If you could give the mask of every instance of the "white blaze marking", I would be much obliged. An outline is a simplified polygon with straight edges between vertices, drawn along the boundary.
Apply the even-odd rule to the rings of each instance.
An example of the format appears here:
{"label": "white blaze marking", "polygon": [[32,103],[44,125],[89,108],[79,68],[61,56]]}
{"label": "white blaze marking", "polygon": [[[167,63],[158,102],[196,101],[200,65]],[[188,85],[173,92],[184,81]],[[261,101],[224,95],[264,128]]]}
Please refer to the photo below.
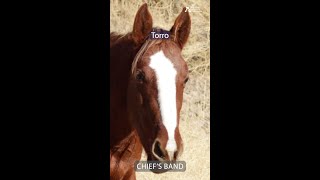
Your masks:
{"label": "white blaze marking", "polygon": [[176,142],[174,136],[174,132],[177,125],[177,120],[176,97],[176,76],[177,72],[174,67],[172,63],[164,54],[162,50],[156,53],[150,57],[150,62],[149,66],[154,70],[157,78],[158,98],[163,123],[168,133],[168,141],[166,146],[166,150],[167,150],[171,159],[173,158],[173,154],[177,148]]}

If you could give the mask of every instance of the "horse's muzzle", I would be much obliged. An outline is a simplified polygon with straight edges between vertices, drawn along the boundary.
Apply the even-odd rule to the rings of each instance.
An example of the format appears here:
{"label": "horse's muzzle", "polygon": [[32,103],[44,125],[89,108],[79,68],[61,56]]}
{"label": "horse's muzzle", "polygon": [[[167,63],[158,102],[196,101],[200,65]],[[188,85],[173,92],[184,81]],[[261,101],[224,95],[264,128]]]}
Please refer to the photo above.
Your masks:
{"label": "horse's muzzle", "polygon": [[157,159],[155,160],[162,161],[175,161],[177,158],[178,152],[177,150],[171,151],[169,151],[163,148],[163,144],[157,139],[156,139],[153,144],[152,147],[152,155]]}

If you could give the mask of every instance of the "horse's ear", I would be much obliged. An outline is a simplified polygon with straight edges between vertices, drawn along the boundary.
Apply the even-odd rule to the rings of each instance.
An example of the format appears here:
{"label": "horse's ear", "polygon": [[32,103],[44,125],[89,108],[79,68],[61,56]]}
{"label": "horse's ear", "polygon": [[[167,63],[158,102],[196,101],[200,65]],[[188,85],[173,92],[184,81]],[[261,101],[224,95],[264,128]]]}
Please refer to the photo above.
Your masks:
{"label": "horse's ear", "polygon": [[147,3],[144,3],[139,9],[136,15],[133,28],[133,33],[132,31],[134,41],[138,44],[141,44],[149,34],[152,30],[152,24],[153,24],[151,15],[149,11],[148,10]]}
{"label": "horse's ear", "polygon": [[171,35],[173,38],[173,40],[179,44],[181,48],[183,48],[189,36],[191,27],[191,19],[189,13],[186,8],[185,6],[182,11],[176,19],[174,24],[170,31]]}

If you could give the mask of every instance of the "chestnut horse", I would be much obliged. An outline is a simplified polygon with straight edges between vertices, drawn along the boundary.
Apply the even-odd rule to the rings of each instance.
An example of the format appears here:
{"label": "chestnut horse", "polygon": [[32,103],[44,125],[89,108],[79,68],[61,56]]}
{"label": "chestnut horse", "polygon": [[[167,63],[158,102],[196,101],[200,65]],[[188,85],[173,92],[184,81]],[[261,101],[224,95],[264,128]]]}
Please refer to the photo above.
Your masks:
{"label": "chestnut horse", "polygon": [[180,110],[182,106],[184,86],[188,79],[188,68],[186,63],[182,57],[181,52],[188,38],[190,32],[191,24],[189,13],[185,11],[185,7],[179,15],[170,31],[170,39],[152,39],[148,38],[153,28],[151,15],[148,10],[147,3],[141,6],[136,15],[133,27],[133,31],[125,35],[110,34],[110,90],[111,92],[110,97],[111,101],[110,108],[111,115],[110,120],[110,179],[135,179],[134,162],[140,160],[143,147],[148,157],[148,160],[163,161],[175,161],[181,153],[183,147],[179,127]]}

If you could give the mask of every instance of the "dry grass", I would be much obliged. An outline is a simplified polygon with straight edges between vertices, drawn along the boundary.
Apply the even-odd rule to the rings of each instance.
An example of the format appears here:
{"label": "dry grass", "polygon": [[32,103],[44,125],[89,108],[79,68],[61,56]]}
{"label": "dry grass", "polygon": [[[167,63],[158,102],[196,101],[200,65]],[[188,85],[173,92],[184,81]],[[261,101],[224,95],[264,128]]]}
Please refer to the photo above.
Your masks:
{"label": "dry grass", "polygon": [[[197,0],[193,1],[185,0],[151,0],[147,1],[150,12],[153,18],[154,26],[160,27],[169,30],[173,24],[175,19],[185,6],[193,6],[199,8],[202,12],[190,12],[192,22],[191,31],[188,42],[185,47],[182,55],[188,64],[190,72],[190,79],[186,87],[184,95],[184,101],[181,116],[180,130],[184,143],[184,151],[180,159],[186,161],[188,169],[184,172],[169,172],[161,174],[155,174],[151,172],[137,172],[137,180],[146,179],[146,180],[153,179],[210,179],[210,128],[210,50],[210,18],[209,0]],[[126,33],[132,30],[135,14],[143,2],[134,0],[111,0],[110,4],[111,10],[110,23],[111,32]],[[143,153],[142,161],[146,159]]]}

